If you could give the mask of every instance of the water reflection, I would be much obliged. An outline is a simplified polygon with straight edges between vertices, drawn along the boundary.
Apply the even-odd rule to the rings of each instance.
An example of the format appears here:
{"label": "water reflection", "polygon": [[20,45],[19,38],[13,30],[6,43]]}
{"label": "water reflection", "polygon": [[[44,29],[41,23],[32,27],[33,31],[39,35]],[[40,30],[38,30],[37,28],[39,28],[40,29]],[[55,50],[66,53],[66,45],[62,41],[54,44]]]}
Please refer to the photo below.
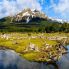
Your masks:
{"label": "water reflection", "polygon": [[0,50],[0,69],[53,69],[55,68],[51,65],[46,66],[46,64],[44,63],[30,62],[18,56],[18,54],[11,50]]}
{"label": "water reflection", "polygon": [[40,69],[41,68],[41,64],[34,62],[30,62],[26,60],[21,58],[22,57],[17,56],[19,55],[14,52],[15,51],[9,50],[0,50],[0,69]]}
{"label": "water reflection", "polygon": [[[69,69],[69,53],[66,54],[64,55],[63,56],[57,63],[59,67],[59,69]],[[69,52],[69,45],[66,47],[68,48],[68,52]]]}
{"label": "water reflection", "polygon": [[[18,54],[11,50],[0,50],[0,69],[55,69],[54,66],[50,65],[48,65],[45,63],[44,63],[30,62],[18,56]],[[57,64],[59,68],[60,69],[69,69],[69,53],[67,54],[65,54],[57,63]],[[69,46],[68,47],[69,49]]]}

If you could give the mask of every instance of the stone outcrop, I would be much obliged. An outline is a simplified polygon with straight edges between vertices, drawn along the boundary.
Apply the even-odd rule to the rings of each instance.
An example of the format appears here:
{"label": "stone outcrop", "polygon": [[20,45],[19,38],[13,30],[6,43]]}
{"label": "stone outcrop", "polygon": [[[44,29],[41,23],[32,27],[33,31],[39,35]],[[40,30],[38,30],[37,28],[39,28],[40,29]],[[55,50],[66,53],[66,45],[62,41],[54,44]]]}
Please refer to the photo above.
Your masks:
{"label": "stone outcrop", "polygon": [[40,52],[39,51],[38,45],[37,47],[35,44],[31,43],[28,44],[30,45],[26,47],[25,52],[32,51]]}

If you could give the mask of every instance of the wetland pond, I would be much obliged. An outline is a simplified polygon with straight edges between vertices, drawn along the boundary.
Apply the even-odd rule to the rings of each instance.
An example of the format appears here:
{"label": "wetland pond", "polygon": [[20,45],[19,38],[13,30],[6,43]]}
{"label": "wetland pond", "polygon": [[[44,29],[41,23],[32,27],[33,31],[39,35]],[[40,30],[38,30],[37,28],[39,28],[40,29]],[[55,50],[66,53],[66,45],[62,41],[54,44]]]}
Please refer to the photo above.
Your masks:
{"label": "wetland pond", "polygon": [[[37,62],[33,62],[27,61],[27,60],[20,57],[20,55],[19,57],[17,53],[11,50],[0,50],[0,69],[69,69],[69,53],[63,55],[60,60],[59,59],[56,63],[58,66],[58,68],[56,68],[52,65],[47,65],[47,63],[40,62],[42,63]],[[69,45],[67,47],[68,49],[68,53],[69,51]]]}

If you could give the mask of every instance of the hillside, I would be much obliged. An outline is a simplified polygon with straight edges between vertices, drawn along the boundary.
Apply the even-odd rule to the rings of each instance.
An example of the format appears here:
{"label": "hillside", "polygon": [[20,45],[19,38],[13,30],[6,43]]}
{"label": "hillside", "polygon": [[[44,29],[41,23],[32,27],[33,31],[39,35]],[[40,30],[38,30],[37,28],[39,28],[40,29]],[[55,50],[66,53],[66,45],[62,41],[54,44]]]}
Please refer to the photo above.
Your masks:
{"label": "hillside", "polygon": [[0,31],[3,32],[49,32],[47,33],[54,32],[69,32],[69,24],[67,23],[63,23],[60,21],[52,19],[45,15],[44,13],[37,10],[25,9],[23,11],[18,14],[14,16],[10,16],[0,19]]}

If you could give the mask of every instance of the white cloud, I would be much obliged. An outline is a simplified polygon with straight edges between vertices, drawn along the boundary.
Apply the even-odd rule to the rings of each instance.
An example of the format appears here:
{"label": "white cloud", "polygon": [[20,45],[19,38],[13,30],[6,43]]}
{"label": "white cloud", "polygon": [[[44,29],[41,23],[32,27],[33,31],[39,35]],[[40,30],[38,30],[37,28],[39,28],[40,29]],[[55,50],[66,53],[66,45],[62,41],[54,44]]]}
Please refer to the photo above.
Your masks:
{"label": "white cloud", "polygon": [[28,7],[32,9],[36,9],[41,10],[41,8],[40,3],[36,0],[17,0],[17,4],[21,6],[23,8],[28,8]]}
{"label": "white cloud", "polygon": [[58,11],[59,9],[59,12],[63,12],[69,10],[69,0],[59,0],[59,2],[56,6],[56,3],[55,5],[53,0],[52,4],[53,2],[54,6],[55,11]]}
{"label": "white cloud", "polygon": [[[41,10],[42,9],[39,2],[36,0],[15,0],[17,1],[11,0],[13,1],[7,0],[2,0],[4,1],[0,2],[0,8],[1,6],[0,11],[0,18],[2,16],[6,16],[11,14],[11,15],[16,13],[24,9],[24,8],[28,8]],[[3,10],[7,12],[5,13],[1,12],[4,11]]]}
{"label": "white cloud", "polygon": [[54,0],[51,0],[52,8],[54,9],[55,13],[60,13],[62,17],[63,16],[65,18],[69,17],[66,15],[69,15],[69,0],[59,0],[58,4],[55,4]]}

